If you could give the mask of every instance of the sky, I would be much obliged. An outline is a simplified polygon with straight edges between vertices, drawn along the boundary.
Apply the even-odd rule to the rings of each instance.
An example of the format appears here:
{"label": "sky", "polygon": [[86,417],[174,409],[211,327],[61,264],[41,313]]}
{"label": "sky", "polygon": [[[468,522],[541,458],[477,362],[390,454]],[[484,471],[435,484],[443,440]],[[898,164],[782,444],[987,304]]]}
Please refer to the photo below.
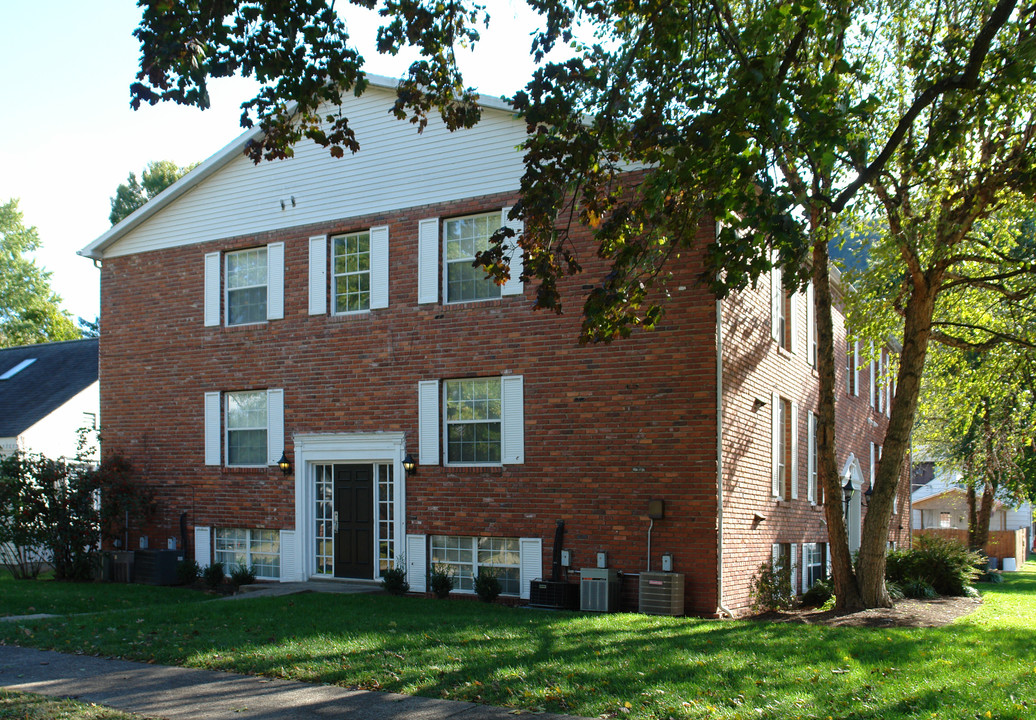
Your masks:
{"label": "sky", "polygon": [[[134,81],[140,48],[132,34],[141,16],[134,0],[40,0],[34,3],[5,2],[0,9],[0,203],[17,197],[25,225],[36,226],[42,243],[36,262],[52,273],[51,284],[72,316],[93,320],[99,313],[99,271],[90,260],[75,254],[109,228],[110,199],[132,170],[138,175],[150,161],[168,160],[184,165],[204,160],[241,134],[239,104],[250,97],[251,83],[237,78],[223,80],[209,86],[213,106],[205,111],[167,103],[134,111],[130,108],[129,85]],[[509,95],[524,86],[534,67],[528,55],[529,34],[536,26],[536,18],[520,1],[487,0],[492,23],[475,49],[460,56],[466,84],[489,96]],[[375,52],[376,16],[348,5],[346,23],[366,61],[367,72],[394,77],[402,76],[414,56],[385,57]]]}

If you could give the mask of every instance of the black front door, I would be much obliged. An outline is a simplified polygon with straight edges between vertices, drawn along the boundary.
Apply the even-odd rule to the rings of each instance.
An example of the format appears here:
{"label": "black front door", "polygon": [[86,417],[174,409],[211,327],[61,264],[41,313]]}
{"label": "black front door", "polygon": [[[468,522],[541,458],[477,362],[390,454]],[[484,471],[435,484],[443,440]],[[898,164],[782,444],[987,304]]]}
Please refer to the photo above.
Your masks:
{"label": "black front door", "polygon": [[334,541],[334,576],[339,577],[372,579],[373,572],[373,475],[371,466],[334,465],[334,500],[337,525]]}

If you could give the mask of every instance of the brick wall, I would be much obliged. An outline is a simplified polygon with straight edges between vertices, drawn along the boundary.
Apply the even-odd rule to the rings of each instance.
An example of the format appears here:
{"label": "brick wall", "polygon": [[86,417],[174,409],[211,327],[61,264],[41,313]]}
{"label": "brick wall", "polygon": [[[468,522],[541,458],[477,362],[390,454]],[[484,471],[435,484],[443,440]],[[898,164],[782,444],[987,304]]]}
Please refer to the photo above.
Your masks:
{"label": "brick wall", "polygon": [[[599,280],[604,265],[585,257],[586,275],[563,283],[567,313],[561,316],[531,310],[533,294],[459,305],[416,304],[417,223],[420,219],[498,210],[515,199],[498,195],[259,235],[106,259],[103,264],[101,370],[105,453],[124,453],[158,494],[159,515],[150,527],[135,521],[132,548],[143,533],[164,546],[164,537],[179,536],[177,518],[185,510],[192,526],[282,528],[294,527],[294,479],[275,469],[237,469],[203,465],[203,393],[283,387],[288,456],[293,433],[407,432],[408,449],[417,454],[417,382],[443,378],[519,374],[525,377],[525,464],[492,468],[421,467],[407,482],[407,533],[542,537],[546,573],[556,518],[567,521],[565,546],[574,550],[574,567],[593,566],[596,550],[608,550],[611,566],[631,573],[645,569],[649,498],[666,501],[666,518],[655,522],[652,543],[656,569],[662,552],[674,553],[678,570],[688,573],[687,611],[706,614],[715,610],[715,302],[693,281],[697,270],[692,262],[677,270],[669,313],[661,329],[606,346],[578,345],[582,285]],[[352,231],[383,224],[390,225],[390,306],[361,316],[309,316],[307,303],[308,239],[311,235]],[[205,253],[251,247],[275,241],[285,242],[285,319],[237,328],[203,327],[203,258]]]}

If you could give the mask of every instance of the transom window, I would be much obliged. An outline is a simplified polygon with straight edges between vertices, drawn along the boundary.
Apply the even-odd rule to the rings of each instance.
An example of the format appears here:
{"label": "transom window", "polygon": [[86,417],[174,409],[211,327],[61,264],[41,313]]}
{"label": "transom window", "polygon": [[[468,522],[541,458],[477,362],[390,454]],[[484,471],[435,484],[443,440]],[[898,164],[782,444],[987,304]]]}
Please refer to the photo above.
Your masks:
{"label": "transom window", "polygon": [[519,542],[517,538],[431,536],[431,564],[452,568],[455,589],[473,591],[475,578],[481,572],[491,571],[500,582],[503,594],[520,595],[520,567]]}
{"label": "transom window", "polygon": [[278,579],[280,575],[280,535],[278,530],[226,528],[216,528],[214,541],[215,559],[223,564],[228,573],[239,567],[252,568],[257,577],[267,579]]}
{"label": "transom window", "polygon": [[370,310],[370,282],[371,258],[370,235],[367,231],[332,238],[334,314],[353,312]]}
{"label": "transom window", "polygon": [[267,464],[267,391],[226,393],[227,461],[227,465],[246,466],[262,466]]}
{"label": "transom window", "polygon": [[447,463],[455,464],[501,463],[501,426],[502,406],[500,377],[445,381],[446,406]]}
{"label": "transom window", "polygon": [[472,266],[476,253],[489,248],[489,239],[495,231],[501,227],[501,217],[499,212],[484,214],[447,220],[444,224],[445,245],[446,302],[462,302],[497,298],[501,297],[501,288],[481,269]]}
{"label": "transom window", "polygon": [[264,247],[226,253],[226,270],[227,292],[226,304],[228,325],[239,325],[265,322],[267,318],[267,296],[268,274],[267,249]]}

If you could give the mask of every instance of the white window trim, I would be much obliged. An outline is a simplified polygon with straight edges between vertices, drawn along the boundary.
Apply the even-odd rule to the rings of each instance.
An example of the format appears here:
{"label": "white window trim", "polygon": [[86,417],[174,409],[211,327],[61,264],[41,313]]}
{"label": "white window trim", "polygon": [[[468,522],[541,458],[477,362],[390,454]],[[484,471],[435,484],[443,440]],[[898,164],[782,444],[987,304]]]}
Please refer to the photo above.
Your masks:
{"label": "white window trim", "polygon": [[[217,547],[219,538],[219,532],[227,530],[242,530],[246,532],[246,542],[244,550],[247,558],[246,568],[255,568],[252,559],[252,533],[256,530],[265,530],[279,534],[279,531],[266,528],[249,528],[221,527],[219,528],[213,528],[211,537],[213,557],[217,557],[220,552],[224,552]],[[278,576],[257,574],[256,578],[267,580],[280,580],[282,574],[283,562],[283,552],[280,543],[280,538],[278,535]],[[224,566],[228,574],[236,568]]]}

